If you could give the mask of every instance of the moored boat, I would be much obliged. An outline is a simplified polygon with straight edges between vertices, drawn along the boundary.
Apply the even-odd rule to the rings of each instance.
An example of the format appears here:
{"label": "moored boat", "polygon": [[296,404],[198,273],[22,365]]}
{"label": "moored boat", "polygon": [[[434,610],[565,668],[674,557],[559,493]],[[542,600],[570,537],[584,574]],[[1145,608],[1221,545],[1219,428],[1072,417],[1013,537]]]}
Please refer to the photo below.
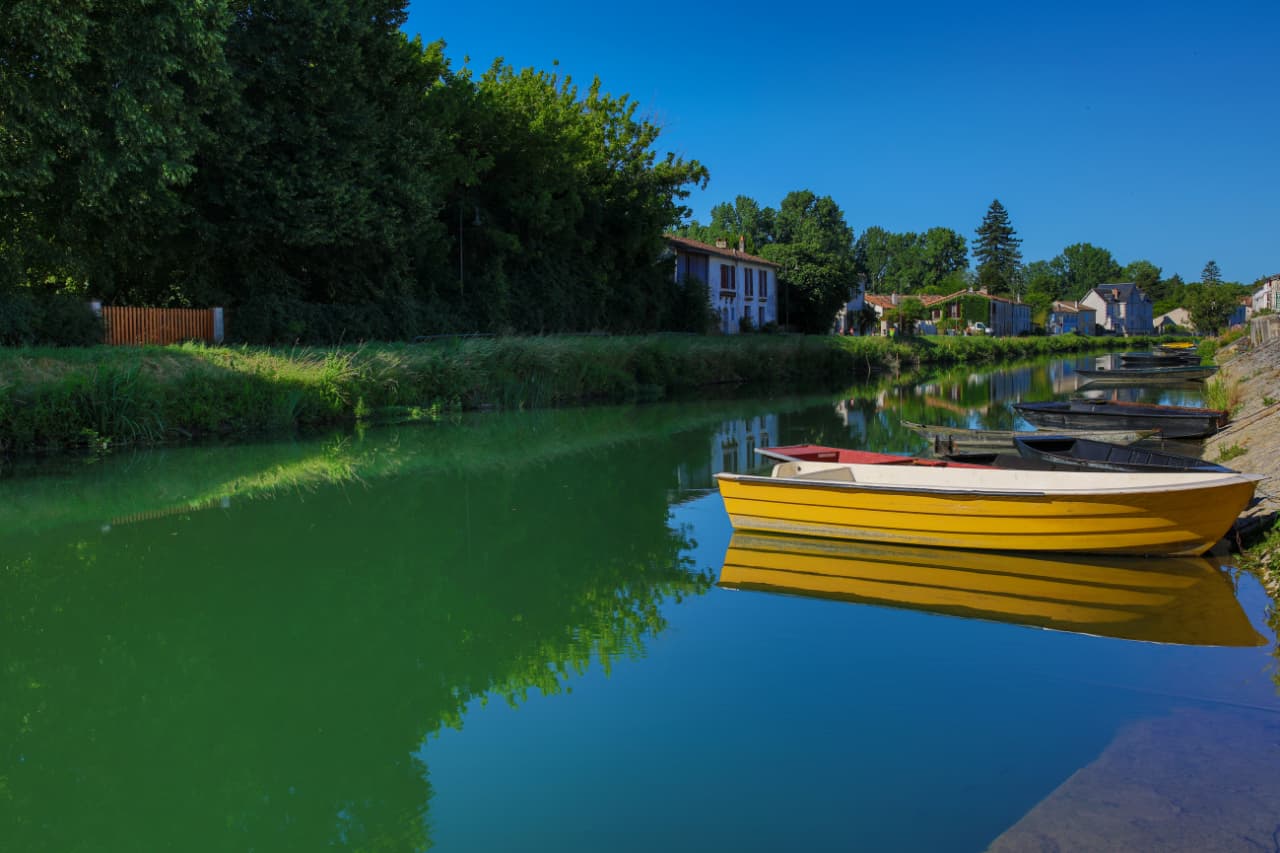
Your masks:
{"label": "moored boat", "polygon": [[1120,471],[1202,471],[1233,472],[1229,468],[1204,460],[1145,447],[1113,444],[1074,437],[1045,434],[1015,438],[1014,443],[1020,456],[1025,459],[1043,463],[1050,468],[1077,470]]}
{"label": "moored boat", "polygon": [[[1019,436],[1029,436],[1038,434],[1033,431],[983,430],[959,428],[937,425],[925,425],[903,420],[902,424],[923,437],[930,443],[932,451],[939,455],[951,455],[960,453],[979,452],[998,453],[1005,450],[1012,451],[1014,439]],[[1159,434],[1157,429],[1088,429],[1054,431],[1059,435],[1072,435],[1119,444],[1133,443]]]}
{"label": "moored boat", "polygon": [[961,464],[953,461],[923,458],[899,454],[891,454],[807,444],[799,445],[757,448],[755,452],[760,455],[778,461],[804,461],[870,464],[881,464],[933,467],[942,467]]}
{"label": "moored boat", "polygon": [[1050,430],[1115,429],[1119,428],[1159,430],[1163,438],[1198,438],[1211,435],[1226,424],[1228,417],[1225,411],[1205,408],[1122,402],[1109,400],[1077,399],[1066,401],[1024,403],[1014,404],[1014,410],[1039,429]]}
{"label": "moored boat", "polygon": [[775,465],[770,476],[718,473],[715,478],[734,529],[949,548],[1163,555],[1201,554],[1220,540],[1253,496],[1257,477],[1233,473],[1202,472],[1116,473],[1109,472],[1009,470],[983,467],[894,465],[804,461],[789,461]]}
{"label": "moored boat", "polygon": [[1199,354],[1192,350],[1182,352],[1170,352],[1156,351],[1123,353],[1119,355],[1120,362],[1126,366],[1161,365],[1169,366],[1184,365],[1198,365],[1202,362]]}
{"label": "moored boat", "polygon": [[1149,365],[1135,367],[1099,368],[1076,368],[1076,374],[1094,383],[1125,384],[1159,381],[1202,381],[1217,372],[1218,368],[1213,365]]}
{"label": "moored boat", "polygon": [[1100,555],[1053,555],[927,548],[737,531],[731,537],[719,578],[720,587],[802,596],[898,608],[1100,636],[1163,643],[1227,646],[1255,646],[1264,644],[1235,597],[1230,579],[1203,557],[1146,558]]}

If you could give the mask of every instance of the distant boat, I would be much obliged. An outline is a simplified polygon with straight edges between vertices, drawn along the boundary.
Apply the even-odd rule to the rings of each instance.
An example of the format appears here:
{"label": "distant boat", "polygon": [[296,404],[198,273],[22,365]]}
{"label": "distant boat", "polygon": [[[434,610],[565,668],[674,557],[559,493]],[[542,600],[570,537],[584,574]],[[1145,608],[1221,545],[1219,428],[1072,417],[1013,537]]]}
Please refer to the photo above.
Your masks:
{"label": "distant boat", "polygon": [[1218,368],[1213,365],[1156,365],[1154,366],[1103,368],[1094,369],[1086,368],[1076,368],[1076,374],[1095,383],[1122,384],[1145,383],[1156,381],[1202,381],[1217,372]]}
{"label": "distant boat", "polygon": [[1067,401],[1023,403],[1014,404],[1013,408],[1025,419],[1043,430],[1128,429],[1158,429],[1163,438],[1198,438],[1211,435],[1227,423],[1228,412],[1213,409],[1124,402],[1108,400],[1076,399]]}
{"label": "distant boat", "polygon": [[716,475],[717,484],[734,529],[948,548],[1165,555],[1201,554],[1219,541],[1252,498],[1258,477],[1236,473],[1192,472],[1124,473],[1077,471],[1045,472],[953,465],[866,464],[795,460],[777,463],[769,476],[723,472]]}
{"label": "distant boat", "polygon": [[[936,425],[925,425],[903,420],[902,424],[923,437],[929,442],[934,453],[942,456],[973,452],[984,453],[996,453],[1013,448],[1014,439],[1020,436],[1033,436],[1038,433],[1031,431],[987,430],[967,429]],[[1158,434],[1158,430],[1152,429],[1139,430],[1129,429],[1088,429],[1054,431],[1055,435],[1068,435],[1120,444],[1129,444]]]}
{"label": "distant boat", "polygon": [[1234,594],[1230,580],[1207,559],[1196,557],[1150,559],[1116,556],[1048,555],[927,548],[737,532],[733,533],[718,581],[722,588],[801,596],[906,609],[1091,635],[1159,643],[1244,647],[1265,645],[1265,639],[1255,631]]}
{"label": "distant boat", "polygon": [[1066,436],[1046,434],[1015,438],[1014,443],[1022,458],[1042,463],[1047,467],[1076,470],[1119,471],[1203,471],[1230,472],[1233,470],[1221,465],[1192,457],[1137,446],[1121,445]]}

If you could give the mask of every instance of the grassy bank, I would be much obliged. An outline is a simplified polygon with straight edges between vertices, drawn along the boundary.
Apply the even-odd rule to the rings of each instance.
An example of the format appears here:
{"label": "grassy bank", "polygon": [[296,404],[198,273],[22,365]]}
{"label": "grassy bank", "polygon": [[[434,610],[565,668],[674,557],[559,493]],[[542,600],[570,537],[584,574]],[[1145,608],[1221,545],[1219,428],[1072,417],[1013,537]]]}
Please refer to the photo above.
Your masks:
{"label": "grassy bank", "polygon": [[361,420],[413,420],[448,410],[545,407],[589,402],[657,399],[706,387],[745,383],[807,389],[840,387],[878,370],[907,365],[989,363],[1057,353],[1115,348],[1116,340],[1068,336],[1049,338],[929,338],[907,339],[776,336],[715,337],[658,335],[638,337],[590,336],[570,337],[450,339],[415,345],[377,345],[319,350],[176,346],[170,347],[0,350],[0,451],[13,452],[124,444],[153,444],[211,435],[270,433]]}

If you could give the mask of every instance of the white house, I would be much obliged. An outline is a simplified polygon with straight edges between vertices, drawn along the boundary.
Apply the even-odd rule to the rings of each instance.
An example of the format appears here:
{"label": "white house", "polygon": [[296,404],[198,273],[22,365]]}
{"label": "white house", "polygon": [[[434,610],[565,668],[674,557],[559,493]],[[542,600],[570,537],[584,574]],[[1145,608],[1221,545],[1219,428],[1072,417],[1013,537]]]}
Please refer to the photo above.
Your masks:
{"label": "white house", "polygon": [[1176,308],[1153,319],[1153,323],[1155,330],[1160,333],[1167,333],[1179,330],[1195,332],[1195,328],[1190,318],[1189,310],[1182,308]]}
{"label": "white house", "polygon": [[673,235],[666,235],[667,246],[675,260],[675,277],[678,282],[698,280],[707,286],[709,304],[719,318],[719,328],[723,333],[734,334],[742,330],[745,318],[755,329],[777,320],[777,272],[780,266],[765,259],[745,253],[741,237],[737,248],[730,248],[727,241],[721,240],[715,245]]}
{"label": "white house", "polygon": [[1280,291],[1280,274],[1265,278],[1252,293],[1252,312],[1256,313],[1263,310],[1270,310],[1274,312],[1277,310],[1277,291]]}
{"label": "white house", "polygon": [[1153,333],[1152,303],[1135,283],[1103,283],[1094,288],[1081,300],[1081,304],[1094,309],[1096,313],[1096,325],[1107,332],[1122,335],[1148,335]]}
{"label": "white house", "polygon": [[848,300],[837,313],[834,319],[832,331],[836,334],[860,334],[857,324],[859,315],[866,304],[865,277],[859,276],[858,280],[850,289]]}

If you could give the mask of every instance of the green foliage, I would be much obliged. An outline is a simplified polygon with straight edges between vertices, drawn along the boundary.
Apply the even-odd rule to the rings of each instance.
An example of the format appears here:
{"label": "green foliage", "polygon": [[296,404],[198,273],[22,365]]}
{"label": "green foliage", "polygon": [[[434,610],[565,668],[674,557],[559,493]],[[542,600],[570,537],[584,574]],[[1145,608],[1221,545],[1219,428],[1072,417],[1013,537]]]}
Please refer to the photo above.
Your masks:
{"label": "green foliage", "polygon": [[965,239],[953,230],[939,227],[932,228],[922,234],[911,232],[896,234],[874,226],[865,230],[854,245],[854,259],[858,273],[866,276],[869,293],[912,293],[931,292],[948,293],[965,286],[963,271],[967,269],[967,251]]}
{"label": "green foliage", "polygon": [[779,311],[785,323],[800,331],[818,333],[829,332],[835,312],[848,300],[856,282],[853,259],[853,233],[838,205],[829,197],[819,197],[807,190],[790,192],[783,200],[775,220],[775,242],[764,247],[761,254],[780,266],[778,277],[782,291],[778,296]]}
{"label": "green foliage", "polygon": [[101,322],[82,298],[64,295],[38,295],[26,290],[17,290],[0,294],[0,346],[91,346],[103,341],[103,328]]}
{"label": "green foliage", "polygon": [[1101,284],[1118,281],[1123,271],[1108,250],[1085,243],[1078,243],[1067,247],[1050,263],[1059,276],[1061,292],[1066,299],[1078,300],[1084,297],[1089,290]]}
{"label": "green foliage", "polygon": [[0,285],[29,284],[43,289],[91,286],[98,296],[168,286],[173,253],[186,250],[177,236],[192,210],[184,195],[198,167],[202,148],[217,139],[209,118],[220,102],[230,94],[228,70],[223,49],[229,18],[226,5],[206,0],[123,0],[109,4],[12,0],[0,9],[0,200],[0,268],[8,277]]}
{"label": "green foliage", "polygon": [[1187,290],[1186,306],[1190,313],[1191,321],[1197,331],[1202,334],[1216,335],[1226,327],[1230,317],[1239,304],[1236,287],[1220,286],[1191,286]]}
{"label": "green foliage", "polygon": [[977,272],[977,284],[994,294],[1012,293],[1017,283],[1017,271],[1021,263],[1020,239],[1011,224],[1008,212],[998,200],[994,199],[977,230],[973,250]]}
{"label": "green foliage", "polygon": [[1238,444],[1224,445],[1219,450],[1217,458],[1219,462],[1226,462],[1243,455],[1247,453],[1247,449]]}
{"label": "green foliage", "polygon": [[925,305],[916,297],[907,297],[902,299],[896,308],[890,312],[891,320],[903,334],[914,334],[918,322],[927,316]]}

